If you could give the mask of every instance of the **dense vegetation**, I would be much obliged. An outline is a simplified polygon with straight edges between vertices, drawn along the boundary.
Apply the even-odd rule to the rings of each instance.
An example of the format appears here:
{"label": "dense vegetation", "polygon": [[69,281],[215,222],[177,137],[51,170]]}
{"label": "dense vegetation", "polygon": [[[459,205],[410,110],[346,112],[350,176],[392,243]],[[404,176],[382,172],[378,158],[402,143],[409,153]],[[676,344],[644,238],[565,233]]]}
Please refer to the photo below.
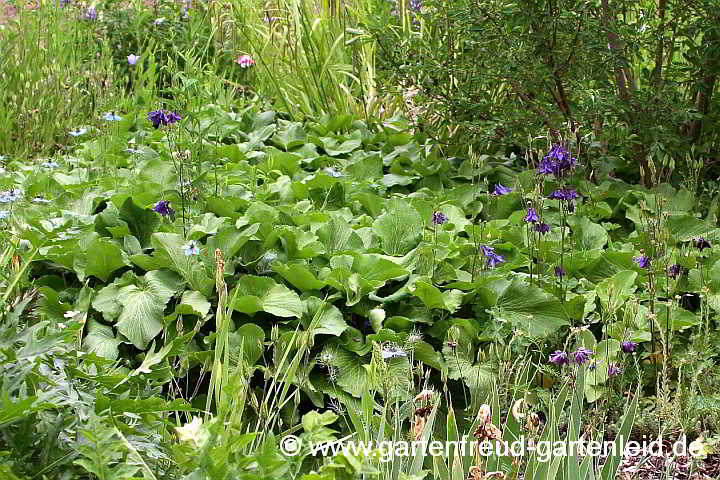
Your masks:
{"label": "dense vegetation", "polygon": [[[719,193],[717,179],[719,103],[714,91],[720,67],[720,16],[713,0],[639,2],[367,0],[335,2],[237,0],[226,2],[118,2],[21,5],[0,30],[0,479],[401,479],[712,478],[720,473],[714,451],[720,435],[720,316]],[[614,442],[619,451],[595,457],[585,452],[481,455],[474,449],[389,455],[383,448],[317,453],[310,446],[350,438],[357,441],[477,440]],[[629,439],[690,443],[693,453],[652,457],[621,453]]]}

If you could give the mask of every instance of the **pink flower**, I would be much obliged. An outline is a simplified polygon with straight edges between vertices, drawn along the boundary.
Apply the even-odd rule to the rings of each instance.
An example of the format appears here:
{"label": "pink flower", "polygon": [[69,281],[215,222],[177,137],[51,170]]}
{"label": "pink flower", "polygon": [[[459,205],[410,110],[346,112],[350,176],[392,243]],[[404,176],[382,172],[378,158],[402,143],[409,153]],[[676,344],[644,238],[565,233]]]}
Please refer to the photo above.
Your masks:
{"label": "pink flower", "polygon": [[242,68],[247,68],[255,64],[255,60],[249,55],[244,54],[235,59],[235,63],[239,64]]}

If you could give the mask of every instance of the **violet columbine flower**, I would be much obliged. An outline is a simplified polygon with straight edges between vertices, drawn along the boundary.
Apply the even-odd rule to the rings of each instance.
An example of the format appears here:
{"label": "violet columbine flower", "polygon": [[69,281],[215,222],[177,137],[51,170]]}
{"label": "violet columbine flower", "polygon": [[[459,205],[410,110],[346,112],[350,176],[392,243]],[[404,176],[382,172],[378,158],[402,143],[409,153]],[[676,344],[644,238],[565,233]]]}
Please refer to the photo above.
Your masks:
{"label": "violet columbine flower", "polygon": [[188,243],[183,246],[183,248],[185,256],[192,256],[199,255],[200,251],[196,241],[191,239]]}
{"label": "violet columbine flower", "polygon": [[590,358],[593,353],[594,352],[583,347],[581,347],[571,354],[574,358],[573,359],[574,363],[578,364],[578,365],[586,363]]}
{"label": "violet columbine flower", "polygon": [[632,341],[625,341],[621,342],[621,350],[625,353],[631,353],[635,352],[636,348],[637,348],[638,344]]}
{"label": "violet columbine flower", "polygon": [[501,255],[495,253],[493,247],[483,245],[480,247],[483,253],[487,260],[487,265],[489,268],[493,268],[499,264],[504,262],[505,258]]}
{"label": "violet columbine flower", "polygon": [[236,58],[235,61],[239,66],[243,68],[247,68],[253,65],[255,65],[255,60],[249,55],[245,54]]}
{"label": "violet columbine flower", "polygon": [[558,177],[575,167],[577,163],[577,159],[571,156],[568,150],[560,145],[554,145],[548,154],[543,159],[538,166],[536,173],[548,175],[552,174]]}
{"label": "violet columbine flower", "polygon": [[498,196],[500,196],[508,194],[512,192],[512,188],[504,186],[505,185],[500,184],[496,184],[493,191],[492,191],[491,195]]}
{"label": "violet columbine flower", "polygon": [[432,214],[432,223],[435,225],[441,225],[446,223],[449,219],[445,214],[439,211],[437,211]]}
{"label": "violet columbine flower", "polygon": [[550,194],[548,198],[566,201],[571,201],[580,197],[574,189],[567,188],[563,188],[555,191]]}
{"label": "violet columbine flower", "polygon": [[134,54],[131,54],[127,56],[128,64],[131,65],[136,65],[137,62],[140,57]]}
{"label": "violet columbine flower", "polygon": [[693,239],[693,242],[694,246],[702,252],[705,248],[711,248],[711,245],[709,241],[703,237],[698,237],[700,238]]}
{"label": "violet columbine flower", "polygon": [[183,118],[175,112],[166,112],[162,110],[156,110],[152,111],[148,114],[148,118],[152,123],[155,128],[159,128],[162,125],[169,125],[175,123]]}
{"label": "violet columbine flower", "polygon": [[651,260],[648,256],[642,255],[643,256],[639,256],[633,257],[633,262],[637,264],[640,268],[646,269],[650,268],[651,264]]}
{"label": "violet columbine flower", "polygon": [[668,268],[668,276],[675,279],[685,273],[685,269],[682,265],[676,264],[674,264],[669,267]]}
{"label": "violet columbine flower", "polygon": [[526,215],[523,221],[530,223],[534,223],[539,221],[539,218],[535,208],[529,207]]}
{"label": "violet columbine flower", "polygon": [[564,268],[560,266],[556,266],[554,270],[555,276],[559,278],[560,278],[564,277],[565,273],[565,272]]}
{"label": "violet columbine flower", "polygon": [[554,364],[560,366],[568,364],[570,360],[566,352],[557,350],[549,356],[549,362]]}
{"label": "violet columbine flower", "polygon": [[534,230],[539,233],[544,235],[550,231],[550,225],[549,225],[545,223],[540,223],[535,225]]}
{"label": "violet columbine flower", "polygon": [[608,376],[611,377],[616,376],[622,373],[622,369],[615,364],[609,364],[608,369]]}
{"label": "violet columbine flower", "polygon": [[162,200],[157,202],[153,208],[153,210],[163,216],[168,216],[173,214],[174,212],[170,205],[170,201]]}

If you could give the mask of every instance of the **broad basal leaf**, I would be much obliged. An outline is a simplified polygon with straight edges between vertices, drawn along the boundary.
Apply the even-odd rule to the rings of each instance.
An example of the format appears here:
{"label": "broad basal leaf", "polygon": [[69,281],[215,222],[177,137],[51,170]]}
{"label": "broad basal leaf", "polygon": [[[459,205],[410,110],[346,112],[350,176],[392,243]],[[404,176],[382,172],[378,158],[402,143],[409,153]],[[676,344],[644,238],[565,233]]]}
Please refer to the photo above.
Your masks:
{"label": "broad basal leaf", "polygon": [[246,275],[239,280],[237,285],[228,298],[232,298],[237,295],[233,307],[237,311],[248,314],[252,314],[262,310],[278,317],[301,317],[303,310],[302,302],[297,294],[285,286],[278,284],[270,278],[250,275]]}

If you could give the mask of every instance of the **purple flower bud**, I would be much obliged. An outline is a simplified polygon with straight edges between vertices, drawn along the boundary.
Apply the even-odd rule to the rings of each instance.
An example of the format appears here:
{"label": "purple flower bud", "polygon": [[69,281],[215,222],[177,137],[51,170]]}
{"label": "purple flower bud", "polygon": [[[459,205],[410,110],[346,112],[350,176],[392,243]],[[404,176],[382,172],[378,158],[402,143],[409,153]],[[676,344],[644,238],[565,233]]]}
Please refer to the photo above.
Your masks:
{"label": "purple flower bud", "polygon": [[694,246],[702,252],[705,248],[711,248],[711,245],[709,241],[703,237],[698,237],[700,238],[693,239],[693,242]]}
{"label": "purple flower bud", "polygon": [[676,278],[684,274],[686,269],[682,266],[678,264],[675,264],[668,267],[668,275],[672,278]]}
{"label": "purple flower bud", "polygon": [[556,266],[554,270],[555,276],[561,278],[565,275],[565,271],[563,267],[559,266]]}
{"label": "purple flower bud", "polygon": [[550,231],[550,225],[549,225],[545,223],[539,223],[535,225],[534,230],[539,233],[544,235]]}
{"label": "purple flower bud", "polygon": [[625,353],[634,353],[638,345],[637,343],[630,341],[625,341],[621,342],[621,350]]}

